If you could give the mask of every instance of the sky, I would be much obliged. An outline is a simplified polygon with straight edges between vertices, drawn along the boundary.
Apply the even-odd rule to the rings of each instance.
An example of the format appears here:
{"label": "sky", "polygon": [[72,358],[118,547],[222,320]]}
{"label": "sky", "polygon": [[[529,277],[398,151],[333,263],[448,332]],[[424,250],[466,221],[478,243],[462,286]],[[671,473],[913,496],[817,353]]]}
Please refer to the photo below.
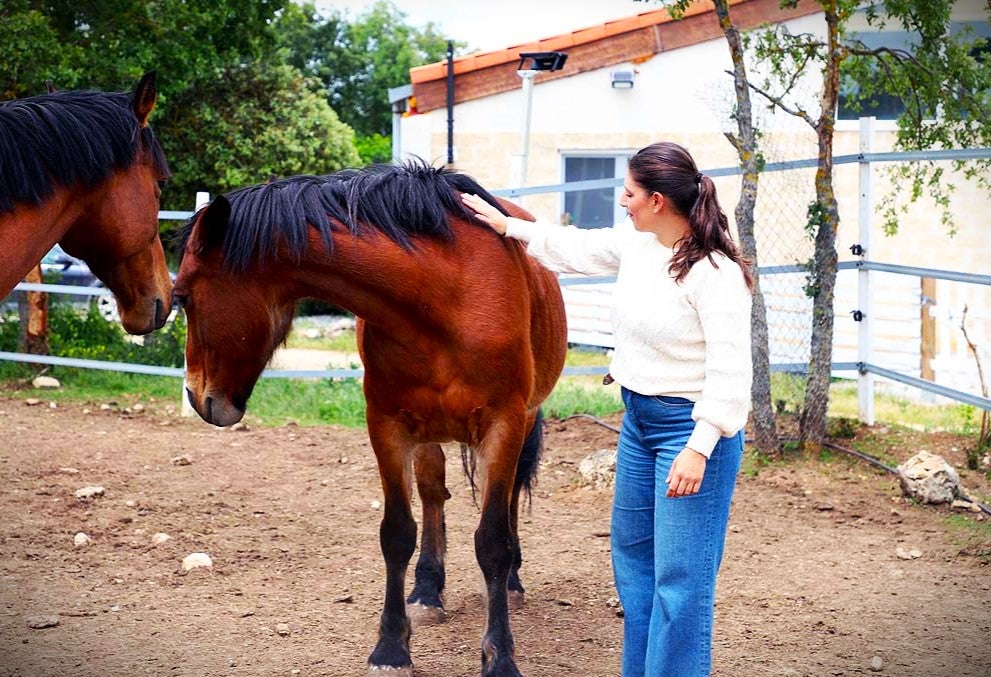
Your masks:
{"label": "sky", "polygon": [[[659,8],[658,2],[637,2],[633,0],[391,0],[392,4],[407,15],[406,24],[416,27],[421,27],[431,21],[439,25],[445,38],[468,43],[470,51],[479,50],[487,51],[500,49],[590,26],[607,21]],[[317,0],[317,8],[333,7],[354,17],[373,4],[375,0]]]}

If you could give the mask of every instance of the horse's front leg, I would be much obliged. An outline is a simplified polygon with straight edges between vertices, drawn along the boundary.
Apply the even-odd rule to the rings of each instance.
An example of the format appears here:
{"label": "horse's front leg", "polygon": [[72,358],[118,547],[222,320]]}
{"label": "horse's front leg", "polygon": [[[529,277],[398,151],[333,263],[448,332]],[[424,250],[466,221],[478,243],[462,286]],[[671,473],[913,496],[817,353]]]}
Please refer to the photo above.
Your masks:
{"label": "horse's front leg", "polygon": [[414,551],[416,539],[416,524],[411,511],[412,445],[404,428],[390,420],[376,419],[369,408],[368,423],[370,438],[376,457],[384,495],[384,513],[380,528],[380,543],[386,566],[386,581],[385,602],[380,622],[379,639],[368,660],[371,673],[377,674],[385,669],[390,676],[413,676],[410,649],[411,625],[406,613],[404,598],[404,582],[409,562]]}
{"label": "horse's front leg", "polygon": [[423,507],[422,532],[420,553],[416,567],[414,588],[407,599],[407,612],[414,626],[435,624],[444,621],[443,594],[445,582],[444,560],[446,549],[446,530],[444,516],[444,505],[450,494],[446,487],[445,456],[439,444],[418,445],[414,459],[414,471],[418,491]]}
{"label": "horse's front leg", "polygon": [[476,556],[485,580],[488,602],[486,630],[482,639],[482,677],[514,677],[521,674],[515,664],[513,637],[509,625],[507,585],[510,570],[513,565],[516,542],[511,512],[517,463],[524,436],[522,415],[517,417],[507,415],[500,421],[490,426],[478,448],[479,460],[484,466],[484,480],[480,523],[475,533]]}

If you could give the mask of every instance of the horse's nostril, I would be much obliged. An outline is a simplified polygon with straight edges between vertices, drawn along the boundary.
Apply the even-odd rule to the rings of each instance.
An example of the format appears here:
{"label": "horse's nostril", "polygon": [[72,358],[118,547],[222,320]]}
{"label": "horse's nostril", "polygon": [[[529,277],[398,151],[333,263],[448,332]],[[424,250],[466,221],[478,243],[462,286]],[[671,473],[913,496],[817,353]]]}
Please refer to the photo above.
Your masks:
{"label": "horse's nostril", "polygon": [[209,396],[205,398],[204,407],[204,420],[209,423],[213,423],[212,409],[212,405],[213,399]]}

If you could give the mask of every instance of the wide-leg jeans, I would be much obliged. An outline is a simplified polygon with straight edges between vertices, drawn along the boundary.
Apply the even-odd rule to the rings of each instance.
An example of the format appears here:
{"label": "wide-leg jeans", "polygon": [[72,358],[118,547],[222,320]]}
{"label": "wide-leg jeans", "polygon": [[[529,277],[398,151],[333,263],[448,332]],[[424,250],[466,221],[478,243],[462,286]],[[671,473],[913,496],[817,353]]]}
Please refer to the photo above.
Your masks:
{"label": "wide-leg jeans", "polygon": [[666,477],[676,456],[683,450],[695,424],[691,417],[693,402],[684,398],[641,395],[623,388],[626,409],[619,441],[611,529],[612,560],[616,585],[624,611],[622,677],[702,677],[710,674],[712,626],[716,576],[722,557],[732,496],[743,453],[743,433],[720,439],[707,463],[698,494],[668,499]]}

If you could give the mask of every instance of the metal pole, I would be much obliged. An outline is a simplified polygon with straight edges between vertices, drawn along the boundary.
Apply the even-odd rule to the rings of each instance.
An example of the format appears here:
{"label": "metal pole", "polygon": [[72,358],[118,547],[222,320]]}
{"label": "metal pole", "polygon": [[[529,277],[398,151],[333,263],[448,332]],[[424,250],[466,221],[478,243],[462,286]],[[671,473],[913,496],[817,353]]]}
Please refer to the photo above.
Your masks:
{"label": "metal pole", "polygon": [[510,184],[515,186],[522,187],[526,180],[532,104],[534,79],[539,71],[533,70],[518,70],[517,73],[522,80],[523,109],[522,126],[522,138],[520,152],[513,157],[513,164],[511,168],[511,177]]}
{"label": "metal pole", "polygon": [[[873,332],[874,322],[872,272],[862,266],[858,271],[858,304],[861,317],[858,328],[858,359],[861,364],[867,365],[873,363]],[[859,234],[860,256],[862,261],[867,261],[871,253],[871,227],[874,208],[872,190],[872,171],[870,161],[864,160],[859,163]],[[874,391],[874,374],[862,369],[858,376],[858,409],[860,421],[872,426],[875,422]],[[875,117],[860,117],[860,150],[862,154],[870,153],[873,148],[875,125]]]}
{"label": "metal pole", "polygon": [[454,67],[454,42],[449,40],[447,44],[447,76],[446,81],[447,93],[447,163],[449,166],[454,164],[454,90],[455,86]]}

